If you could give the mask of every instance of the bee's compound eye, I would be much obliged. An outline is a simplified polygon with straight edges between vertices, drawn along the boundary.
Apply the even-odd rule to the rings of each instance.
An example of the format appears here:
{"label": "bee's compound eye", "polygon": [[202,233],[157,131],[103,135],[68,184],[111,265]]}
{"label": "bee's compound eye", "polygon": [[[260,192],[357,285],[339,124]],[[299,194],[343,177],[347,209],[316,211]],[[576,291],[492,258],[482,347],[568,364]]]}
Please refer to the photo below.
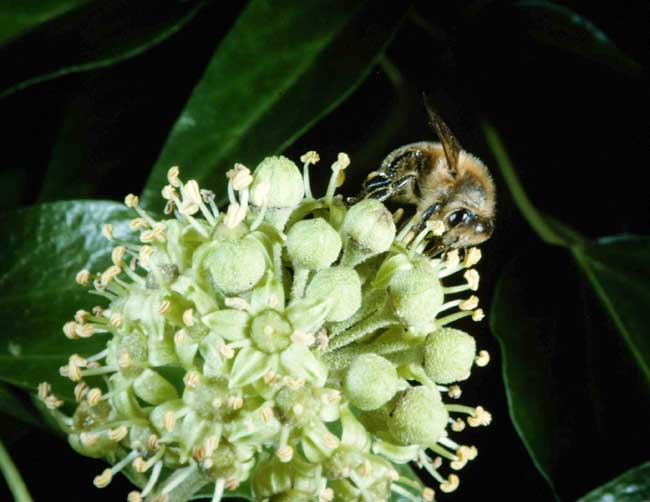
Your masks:
{"label": "bee's compound eye", "polygon": [[447,220],[450,227],[454,227],[461,223],[466,223],[474,219],[475,215],[470,211],[465,209],[461,209],[453,212],[448,215]]}

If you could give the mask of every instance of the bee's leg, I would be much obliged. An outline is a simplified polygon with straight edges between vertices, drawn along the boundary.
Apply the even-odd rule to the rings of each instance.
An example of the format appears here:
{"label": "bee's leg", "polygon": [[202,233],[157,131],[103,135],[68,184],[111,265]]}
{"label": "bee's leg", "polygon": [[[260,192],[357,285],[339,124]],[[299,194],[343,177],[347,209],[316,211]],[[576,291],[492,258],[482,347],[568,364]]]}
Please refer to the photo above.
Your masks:
{"label": "bee's leg", "polygon": [[371,180],[366,186],[366,191],[367,193],[366,198],[372,198],[377,199],[383,202],[403,189],[417,177],[414,175],[408,175],[394,181],[389,178],[379,180],[376,183],[375,180],[380,177],[377,176]]}
{"label": "bee's leg", "polygon": [[415,226],[412,231],[416,235],[424,229],[427,222],[434,217],[439,212],[443,205],[443,204],[439,202],[435,202],[430,206],[423,211],[420,216],[420,220]]}

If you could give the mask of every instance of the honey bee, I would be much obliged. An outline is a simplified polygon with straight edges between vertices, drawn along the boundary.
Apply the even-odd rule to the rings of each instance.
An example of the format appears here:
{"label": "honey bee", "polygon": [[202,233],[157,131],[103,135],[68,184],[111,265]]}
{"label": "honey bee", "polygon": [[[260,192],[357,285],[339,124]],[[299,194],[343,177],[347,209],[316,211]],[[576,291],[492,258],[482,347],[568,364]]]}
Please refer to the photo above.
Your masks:
{"label": "honey bee", "polygon": [[480,244],[490,238],[493,232],[496,198],[495,186],[487,167],[477,158],[462,149],[461,145],[425,95],[424,101],[430,123],[441,142],[422,141],[405,145],[391,152],[383,161],[379,170],[371,172],[364,182],[362,192],[354,199],[373,198],[383,201],[390,199],[395,202],[416,205],[416,222],[410,234],[415,235],[425,228],[427,222],[438,220],[444,223],[444,232],[430,244],[429,252],[436,254],[450,248],[464,248]]}

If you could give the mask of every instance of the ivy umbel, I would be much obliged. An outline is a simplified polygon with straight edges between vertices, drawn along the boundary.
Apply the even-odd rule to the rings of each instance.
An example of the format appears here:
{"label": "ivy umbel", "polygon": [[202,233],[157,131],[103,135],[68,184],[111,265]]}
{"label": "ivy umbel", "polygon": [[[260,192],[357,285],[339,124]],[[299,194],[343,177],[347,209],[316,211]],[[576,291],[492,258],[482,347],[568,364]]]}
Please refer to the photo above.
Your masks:
{"label": "ivy umbel", "polygon": [[[68,338],[106,337],[106,349],[94,355],[73,354],[59,372],[75,383],[76,411],[68,417],[48,382],[39,385],[39,396],[66,431],[72,448],[87,456],[106,459],[111,466],[94,478],[98,489],[107,486],[118,472],[125,469],[140,486],[128,495],[128,501],[183,501],[212,484],[214,502],[250,479],[256,501],[388,501],[393,492],[410,501],[432,501],[436,492],[400,475],[394,465],[413,462],[430,473],[444,493],[455,490],[460,482],[456,472],[477,456],[477,449],[453,439],[467,426],[489,425],[492,416],[482,408],[450,403],[462,395],[458,382],[468,378],[473,365],[487,365],[489,354],[477,350],[474,337],[447,325],[466,316],[478,322],[484,317],[477,298],[479,249],[451,250],[434,259],[423,251],[441,227],[432,222],[417,237],[409,233],[415,222],[407,221],[397,230],[401,212],[393,214],[377,200],[363,200],[349,207],[336,193],[350,161],[346,154],[339,154],[325,196],[313,197],[308,172],[320,159],[316,151],[302,155],[303,171],[285,157],[268,157],[252,172],[239,163],[228,174],[229,207],[220,213],[210,191],[201,189],[195,180],[181,181],[178,167],[171,168],[162,195],[167,202],[164,219],[157,220],[139,206],[138,196],[128,195],[124,202],[138,214],[128,226],[140,235],[138,244],[116,233],[108,222],[103,228],[104,236],[115,243],[111,266],[102,272],[79,271],[75,280],[106,300],[107,305],[79,311],[62,329]],[[450,277],[463,272],[462,284],[442,285]]]}

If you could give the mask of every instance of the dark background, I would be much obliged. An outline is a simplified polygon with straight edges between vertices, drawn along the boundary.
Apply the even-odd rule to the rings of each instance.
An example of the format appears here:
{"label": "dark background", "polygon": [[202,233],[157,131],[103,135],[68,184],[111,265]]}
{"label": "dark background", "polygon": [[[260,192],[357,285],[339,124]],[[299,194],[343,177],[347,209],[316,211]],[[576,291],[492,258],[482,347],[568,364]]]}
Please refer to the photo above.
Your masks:
{"label": "dark background", "polygon": [[[413,6],[430,28],[407,18],[386,52],[389,59],[401,72],[402,84],[398,91],[378,66],[353,95],[289,149],[287,155],[294,158],[315,147],[323,158],[333,158],[338,151],[350,152],[354,167],[345,186],[352,193],[363,178],[391,149],[408,142],[432,138],[418,95],[423,90],[430,94],[465,148],[493,167],[495,162],[484,140],[479,120],[487,117],[500,132],[530,196],[539,208],[591,237],[622,233],[649,233],[648,185],[640,178],[647,173],[647,71],[632,75],[532,39],[529,28],[508,2],[418,2]],[[119,198],[142,187],[173,123],[213,52],[243,6],[241,2],[212,2],[178,34],[143,55],[111,67],[67,77],[31,88],[0,101],[3,127],[1,205],[7,207],[63,198]],[[464,388],[464,400],[480,402],[494,414],[494,425],[464,434],[465,441],[479,446],[480,458],[461,473],[461,489],[439,500],[515,499],[534,502],[551,500],[551,492],[533,465],[510,420],[500,370],[499,351],[486,323],[470,326],[481,346],[490,350],[494,363],[476,373]],[[42,431],[28,431],[9,447],[36,500],[125,500],[130,485],[121,476],[102,492],[94,488],[91,479],[103,469],[102,462],[80,457],[62,441]],[[562,294],[563,271],[555,266],[553,252],[540,254],[539,241],[515,207],[496,168],[492,167],[498,188],[499,204],[495,236],[483,248],[481,302],[489,307],[497,275],[514,255],[523,255],[537,261],[541,273],[557,275],[557,290],[535,291],[534,295]],[[647,2],[562,2],[603,30],[622,51],[645,67],[649,13]],[[64,37],[45,27],[0,51],[0,90],[37,68],[46,69],[54,56],[84,49],[74,30]],[[579,483],[566,489],[570,500],[644,459],[643,445],[619,429],[622,451],[588,450],[589,454],[602,456],[602,471],[593,474],[594,485]],[[128,7],[130,14],[122,22],[138,27],[154,17],[173,14],[177,2],[143,2]],[[72,139],[65,144],[88,166],[82,173],[67,173],[65,163],[57,162],[54,147],[66,133]],[[611,375],[616,402],[633,401],[638,384],[636,374]],[[64,194],[49,189],[47,166],[72,179]],[[606,316],[596,310],[589,322],[607,332],[614,330]],[[82,14],[112,19],[101,7],[89,6]],[[610,346],[612,358],[625,357],[621,346]],[[579,301],[593,304],[597,301],[587,293]],[[556,321],[571,326],[573,319],[560,317]],[[595,373],[608,372],[605,359]],[[376,140],[378,129],[388,131],[381,141]],[[323,191],[326,181],[318,178],[314,184]],[[128,2],[114,2],[113,9],[125,8]],[[634,414],[621,411],[621,418]]]}

